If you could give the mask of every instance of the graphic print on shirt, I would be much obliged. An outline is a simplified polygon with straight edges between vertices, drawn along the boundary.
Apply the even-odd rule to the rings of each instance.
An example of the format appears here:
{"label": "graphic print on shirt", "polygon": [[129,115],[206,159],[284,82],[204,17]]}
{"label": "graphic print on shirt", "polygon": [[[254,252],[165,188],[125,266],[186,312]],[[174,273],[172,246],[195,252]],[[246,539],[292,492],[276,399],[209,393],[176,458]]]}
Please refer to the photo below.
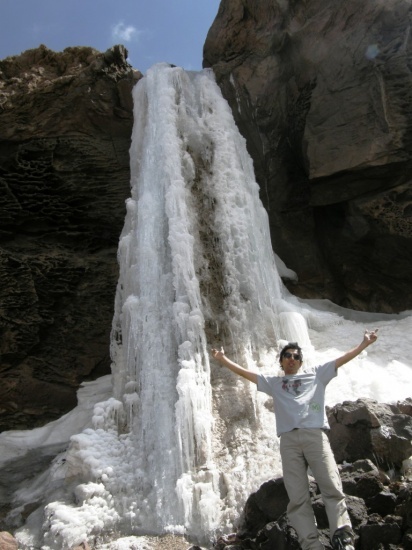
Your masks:
{"label": "graphic print on shirt", "polygon": [[283,378],[282,383],[282,390],[297,396],[301,393],[300,388],[301,384],[301,380],[294,380],[290,381],[289,379],[285,378]]}

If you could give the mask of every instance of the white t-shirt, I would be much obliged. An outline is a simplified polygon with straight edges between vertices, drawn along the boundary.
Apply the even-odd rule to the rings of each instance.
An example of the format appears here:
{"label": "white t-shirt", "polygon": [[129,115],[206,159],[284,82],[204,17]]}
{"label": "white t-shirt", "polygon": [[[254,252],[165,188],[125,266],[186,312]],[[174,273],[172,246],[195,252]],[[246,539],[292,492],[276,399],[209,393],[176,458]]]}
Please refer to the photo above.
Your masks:
{"label": "white t-shirt", "polygon": [[257,389],[272,396],[274,403],[274,408],[278,436],[296,428],[314,428],[329,429],[325,408],[325,389],[327,385],[337,374],[334,360],[323,365],[315,367],[308,372],[293,375],[271,376],[258,375]]}

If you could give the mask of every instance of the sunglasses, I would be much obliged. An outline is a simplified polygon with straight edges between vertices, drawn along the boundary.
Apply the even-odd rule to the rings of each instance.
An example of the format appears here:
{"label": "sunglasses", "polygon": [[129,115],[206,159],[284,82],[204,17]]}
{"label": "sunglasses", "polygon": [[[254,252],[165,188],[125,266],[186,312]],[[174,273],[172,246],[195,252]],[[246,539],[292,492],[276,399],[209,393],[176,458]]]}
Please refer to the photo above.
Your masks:
{"label": "sunglasses", "polygon": [[292,356],[294,360],[301,360],[301,356],[300,355],[295,353],[285,352],[283,355],[284,358],[290,359]]}

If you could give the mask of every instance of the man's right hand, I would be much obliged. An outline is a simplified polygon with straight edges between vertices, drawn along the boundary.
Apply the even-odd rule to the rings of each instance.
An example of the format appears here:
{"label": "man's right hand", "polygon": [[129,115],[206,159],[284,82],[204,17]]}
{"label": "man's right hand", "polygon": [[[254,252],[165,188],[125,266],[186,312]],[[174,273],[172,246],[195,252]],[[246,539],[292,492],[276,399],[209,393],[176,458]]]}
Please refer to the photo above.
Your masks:
{"label": "man's right hand", "polygon": [[218,361],[222,365],[226,367],[234,373],[256,384],[257,384],[257,373],[244,368],[237,364],[232,361],[225,356],[224,348],[221,347],[220,351],[215,348],[211,348],[211,353],[214,359]]}
{"label": "man's right hand", "polygon": [[213,347],[211,351],[213,358],[220,362],[220,361],[225,355],[224,349],[225,348],[221,347],[220,351],[214,348]]}

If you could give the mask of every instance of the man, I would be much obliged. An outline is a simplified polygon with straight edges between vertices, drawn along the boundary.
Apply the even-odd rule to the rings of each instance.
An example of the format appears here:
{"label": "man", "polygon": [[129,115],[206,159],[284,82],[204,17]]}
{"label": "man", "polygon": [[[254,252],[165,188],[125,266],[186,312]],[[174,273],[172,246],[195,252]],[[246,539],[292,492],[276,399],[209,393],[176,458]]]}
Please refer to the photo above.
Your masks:
{"label": "man", "polygon": [[233,362],[225,356],[223,348],[219,351],[212,348],[212,356],[221,364],[237,374],[256,384],[258,389],[272,396],[280,445],[284,481],[289,499],[287,511],[289,520],[296,531],[303,550],[322,550],[323,546],[319,540],[314,514],[311,504],[307,471],[308,464],[321,492],[329,522],[333,548],[337,550],[354,550],[353,533],[337,466],[325,430],[329,429],[325,408],[325,387],[337,374],[337,369],[357,356],[377,339],[377,330],[364,332],[363,342],[338,358],[323,365],[315,367],[308,372],[299,373],[303,360],[302,350],[297,343],[289,343],[280,351],[280,364],[284,372],[284,376],[267,376],[248,370]]}

